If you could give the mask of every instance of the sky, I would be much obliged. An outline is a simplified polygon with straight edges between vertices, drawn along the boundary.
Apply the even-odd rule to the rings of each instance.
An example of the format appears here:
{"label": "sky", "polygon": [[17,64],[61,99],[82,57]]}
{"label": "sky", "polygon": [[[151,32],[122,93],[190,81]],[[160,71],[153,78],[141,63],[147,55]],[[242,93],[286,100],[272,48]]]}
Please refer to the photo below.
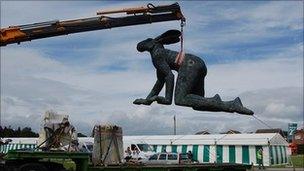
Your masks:
{"label": "sky", "polygon": [[[109,123],[122,126],[125,135],[156,135],[173,134],[173,115],[177,116],[177,134],[192,134],[204,130],[214,133],[223,132],[232,129],[244,132],[253,132],[257,129],[269,128],[251,116],[246,116],[233,113],[195,111],[191,108],[177,106],[173,104],[169,106],[154,104],[150,106],[140,106],[132,104],[135,99],[146,97],[156,80],[155,70],[151,62],[151,58],[147,52],[141,53],[136,50],[137,43],[147,38],[153,38],[170,29],[179,29],[180,21],[165,22],[80,33],[69,35],[37,40],[1,47],[1,122],[2,126],[22,127],[29,126],[38,132],[41,127],[43,113],[49,109],[61,114],[68,114],[72,123],[78,131],[90,135],[94,125]],[[294,122],[303,127],[303,1],[179,1],[182,11],[186,18],[186,25],[184,29],[185,51],[203,59],[207,65],[208,71],[205,81],[206,97],[211,97],[219,93],[223,100],[232,100],[237,97],[241,98],[244,105],[255,112],[255,116],[272,128],[281,128],[286,131],[288,123]],[[151,2],[155,5],[173,4],[173,1],[73,1],[1,1],[1,28],[10,26],[55,20],[62,20],[92,17],[101,9],[143,6]],[[179,43],[165,46],[169,49],[179,51]]]}

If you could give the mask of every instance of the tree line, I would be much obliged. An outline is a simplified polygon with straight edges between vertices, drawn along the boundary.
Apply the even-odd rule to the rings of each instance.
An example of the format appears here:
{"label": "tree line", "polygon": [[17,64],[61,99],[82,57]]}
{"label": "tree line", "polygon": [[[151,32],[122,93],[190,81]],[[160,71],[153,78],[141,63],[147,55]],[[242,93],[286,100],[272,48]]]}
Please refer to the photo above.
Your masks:
{"label": "tree line", "polygon": [[40,135],[37,133],[33,132],[31,128],[30,127],[26,127],[22,128],[19,127],[16,129],[11,128],[10,126],[8,127],[5,126],[5,127],[0,126],[0,137],[37,137]]}
{"label": "tree line", "polygon": [[[22,128],[18,127],[17,129],[14,129],[9,126],[10,127],[1,127],[0,125],[0,137],[39,137],[39,134],[33,131],[32,130],[30,127],[26,127]],[[85,134],[79,133],[76,135],[79,137],[88,137]]]}

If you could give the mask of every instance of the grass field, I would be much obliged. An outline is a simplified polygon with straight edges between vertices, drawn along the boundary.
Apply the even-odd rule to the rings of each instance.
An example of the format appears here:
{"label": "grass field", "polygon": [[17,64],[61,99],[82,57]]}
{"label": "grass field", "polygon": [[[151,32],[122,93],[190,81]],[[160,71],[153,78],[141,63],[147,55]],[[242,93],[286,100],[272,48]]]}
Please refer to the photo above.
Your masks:
{"label": "grass field", "polygon": [[293,155],[295,156],[291,156],[292,163],[294,167],[299,168],[304,168],[304,155]]}

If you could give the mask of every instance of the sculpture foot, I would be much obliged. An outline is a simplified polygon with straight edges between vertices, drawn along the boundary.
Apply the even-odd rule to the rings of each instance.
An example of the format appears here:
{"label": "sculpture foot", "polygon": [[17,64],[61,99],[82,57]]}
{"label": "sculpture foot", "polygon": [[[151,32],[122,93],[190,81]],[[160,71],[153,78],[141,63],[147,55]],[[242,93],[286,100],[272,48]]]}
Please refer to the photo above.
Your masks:
{"label": "sculpture foot", "polygon": [[237,97],[234,101],[234,105],[243,107],[243,105],[239,97]]}
{"label": "sculpture foot", "polygon": [[248,115],[252,115],[255,113],[249,109],[248,109],[245,107],[243,105],[239,97],[238,97],[232,101],[228,102],[226,102],[228,106],[229,104],[229,109],[227,109],[231,112],[235,112],[241,114]]}
{"label": "sculpture foot", "polygon": [[220,102],[222,101],[221,96],[220,98],[219,94],[216,94],[215,96],[211,98],[211,99],[215,101]]}

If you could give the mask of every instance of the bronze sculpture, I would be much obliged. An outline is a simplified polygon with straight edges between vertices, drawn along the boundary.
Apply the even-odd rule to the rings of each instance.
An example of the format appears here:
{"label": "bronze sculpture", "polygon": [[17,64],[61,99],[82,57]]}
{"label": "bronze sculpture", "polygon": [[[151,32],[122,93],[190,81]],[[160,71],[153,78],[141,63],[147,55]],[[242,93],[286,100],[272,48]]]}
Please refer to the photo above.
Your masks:
{"label": "bronze sculpture", "polygon": [[[180,41],[181,32],[177,30],[170,30],[153,39],[149,38],[138,43],[136,49],[140,52],[148,51],[151,55],[153,65],[156,69],[157,80],[148,96],[144,99],[137,99],[132,103],[139,105],[141,104],[146,105],[150,105],[155,101],[160,104],[168,105],[172,104],[174,81],[174,77],[172,70],[178,71],[178,75],[175,88],[175,96],[174,101],[176,105],[192,107],[194,110],[220,112],[220,111],[233,113],[234,112],[247,115],[253,115],[254,112],[244,107],[243,106],[239,97],[238,97],[232,101],[222,101],[219,95],[217,93],[214,97],[208,98],[204,97],[205,93],[204,86],[204,79],[207,73],[207,69],[205,63],[201,58],[191,54],[185,54],[183,62],[179,65],[175,62],[178,52],[170,50],[164,48],[165,45],[176,43]],[[158,96],[164,85],[166,86],[165,97]]]}

